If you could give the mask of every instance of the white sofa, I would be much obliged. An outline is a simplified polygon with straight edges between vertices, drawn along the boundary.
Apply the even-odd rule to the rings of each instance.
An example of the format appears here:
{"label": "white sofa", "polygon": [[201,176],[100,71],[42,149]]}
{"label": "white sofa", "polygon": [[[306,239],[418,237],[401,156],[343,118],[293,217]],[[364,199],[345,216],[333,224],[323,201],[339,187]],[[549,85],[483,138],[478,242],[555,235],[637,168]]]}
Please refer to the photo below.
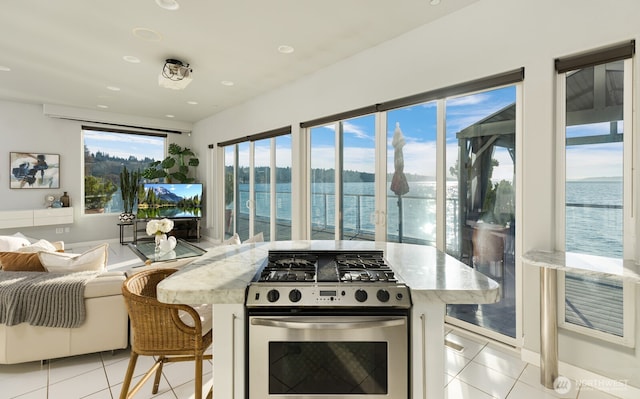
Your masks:
{"label": "white sofa", "polygon": [[13,364],[111,350],[126,348],[129,342],[128,337],[129,319],[122,295],[122,283],[126,277],[124,272],[104,272],[87,284],[84,292],[86,313],[86,318],[83,324],[77,328],[58,328],[33,326],[27,323],[9,326],[0,323],[0,364]]}
{"label": "white sofa", "polygon": [[128,316],[121,290],[122,284],[126,277],[125,272],[103,272],[96,278],[92,280],[86,285],[84,294],[86,311],[86,318],[83,324],[77,328],[58,328],[33,326],[27,323],[10,326],[0,324],[0,364],[12,364],[33,361],[38,361],[56,358],[124,348],[128,347]]}

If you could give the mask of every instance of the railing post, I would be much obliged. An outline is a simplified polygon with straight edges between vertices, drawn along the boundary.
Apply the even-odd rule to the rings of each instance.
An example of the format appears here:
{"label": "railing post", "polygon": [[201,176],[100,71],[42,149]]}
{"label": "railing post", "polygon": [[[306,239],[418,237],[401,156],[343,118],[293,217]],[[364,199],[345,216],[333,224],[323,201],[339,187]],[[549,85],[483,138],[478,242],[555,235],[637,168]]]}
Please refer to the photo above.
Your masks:
{"label": "railing post", "polygon": [[361,196],[359,193],[357,196],[356,194],[356,232],[358,232],[360,231],[361,223],[360,219],[361,215],[361,206],[360,202]]}

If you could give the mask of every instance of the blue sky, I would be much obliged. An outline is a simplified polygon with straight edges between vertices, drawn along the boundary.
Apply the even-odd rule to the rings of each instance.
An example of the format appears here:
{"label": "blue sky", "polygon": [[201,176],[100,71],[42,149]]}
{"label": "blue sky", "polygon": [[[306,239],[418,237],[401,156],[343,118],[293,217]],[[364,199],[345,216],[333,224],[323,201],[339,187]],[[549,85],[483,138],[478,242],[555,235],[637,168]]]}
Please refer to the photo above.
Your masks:
{"label": "blue sky", "polygon": [[[394,150],[391,144],[396,124],[398,122],[406,142],[403,151],[406,173],[434,176],[436,163],[436,136],[437,104],[436,101],[389,111],[387,115],[387,145],[388,171],[393,172],[393,156]],[[515,102],[515,87],[510,87],[448,99],[446,103],[446,111],[447,169],[454,164],[457,158],[458,145],[455,133]],[[344,168],[374,173],[375,119],[373,114],[348,120],[343,123],[344,139]],[[334,160],[334,124],[312,128],[312,159],[313,167],[332,168]],[[511,179],[513,175],[513,164],[507,152],[498,150],[494,155],[501,165],[494,169],[494,179]]]}
{"label": "blue sky", "polygon": [[112,156],[127,158],[132,155],[139,159],[143,159],[148,156],[157,160],[165,159],[164,138],[152,136],[104,132],[96,132],[88,130],[84,130],[84,144],[92,154],[100,151],[106,153]]}

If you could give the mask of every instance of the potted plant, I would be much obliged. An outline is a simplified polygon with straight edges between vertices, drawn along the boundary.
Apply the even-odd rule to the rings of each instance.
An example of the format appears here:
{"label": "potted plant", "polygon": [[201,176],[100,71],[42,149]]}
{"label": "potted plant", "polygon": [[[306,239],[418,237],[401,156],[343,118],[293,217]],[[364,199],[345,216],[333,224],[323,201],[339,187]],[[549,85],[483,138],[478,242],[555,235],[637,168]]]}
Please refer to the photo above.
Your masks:
{"label": "potted plant", "polygon": [[85,213],[103,213],[105,205],[110,201],[113,195],[117,191],[117,187],[110,181],[103,178],[88,175],[90,176],[85,176]]}
{"label": "potted plant", "polygon": [[123,204],[123,211],[119,216],[120,221],[123,223],[131,223],[135,218],[135,214],[132,212],[137,198],[138,190],[138,185],[140,178],[140,171],[128,171],[125,165],[120,174],[120,187]]}
{"label": "potted plant", "polygon": [[180,183],[191,183],[195,181],[195,178],[189,177],[190,171],[190,167],[197,167],[199,164],[199,160],[189,148],[184,148],[174,143],[171,143],[168,150],[169,154],[163,161],[155,161],[149,164],[149,167],[142,172],[142,177],[149,180],[154,180],[164,178],[169,182],[176,181]]}

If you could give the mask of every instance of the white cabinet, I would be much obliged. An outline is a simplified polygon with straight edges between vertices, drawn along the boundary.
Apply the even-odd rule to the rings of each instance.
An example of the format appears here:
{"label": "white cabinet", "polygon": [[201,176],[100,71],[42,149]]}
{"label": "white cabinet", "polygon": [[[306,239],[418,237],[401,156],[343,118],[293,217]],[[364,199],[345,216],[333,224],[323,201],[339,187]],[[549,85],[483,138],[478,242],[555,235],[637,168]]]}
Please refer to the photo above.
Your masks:
{"label": "white cabinet", "polygon": [[72,224],[74,221],[73,207],[66,208],[51,208],[28,210],[0,211],[0,229],[41,226],[49,225]]}
{"label": "white cabinet", "polygon": [[69,224],[73,223],[73,208],[69,207],[64,208],[55,208],[37,209],[33,211],[33,226],[53,225],[64,224]]}
{"label": "white cabinet", "polygon": [[4,211],[0,212],[0,228],[7,228],[26,227],[33,226],[33,210],[25,210],[23,211]]}

